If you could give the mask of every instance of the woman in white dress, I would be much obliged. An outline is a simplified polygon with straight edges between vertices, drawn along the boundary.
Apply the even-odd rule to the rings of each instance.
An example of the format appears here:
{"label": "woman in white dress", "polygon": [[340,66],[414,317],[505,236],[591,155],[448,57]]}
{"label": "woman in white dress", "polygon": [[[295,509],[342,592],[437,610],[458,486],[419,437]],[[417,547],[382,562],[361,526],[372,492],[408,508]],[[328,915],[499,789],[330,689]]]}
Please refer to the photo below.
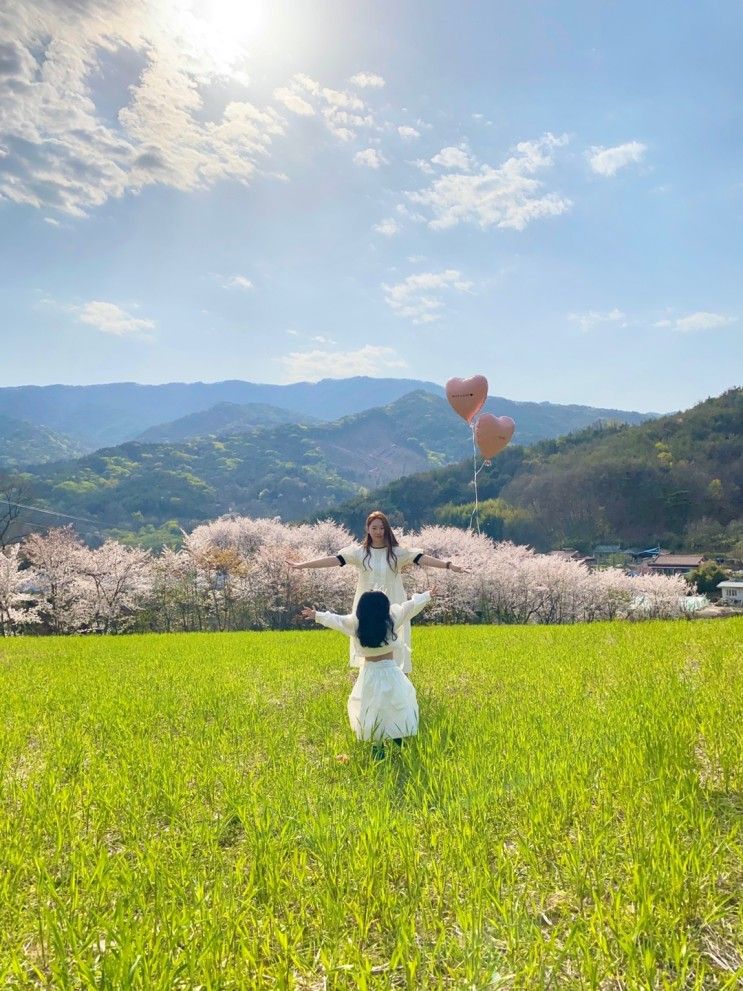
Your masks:
{"label": "woman in white dress", "polygon": [[400,746],[404,737],[416,735],[418,727],[418,708],[415,688],[393,659],[393,646],[403,626],[427,605],[431,598],[433,589],[413,596],[402,604],[392,604],[384,593],[377,591],[364,592],[360,597],[354,613],[346,615],[320,611],[307,607],[300,613],[304,618],[343,633],[350,638],[361,661],[361,669],[348,700],[349,720],[358,740],[373,742],[375,757],[384,757],[384,742],[390,739]]}
{"label": "woman in white dress", "polygon": [[[403,547],[399,545],[385,514],[377,510],[368,515],[365,527],[365,537],[361,544],[355,544],[342,548],[336,555],[299,563],[289,562],[294,569],[337,567],[348,565],[357,570],[357,585],[352,608],[354,613],[362,593],[375,590],[384,592],[391,604],[401,604],[407,601],[401,573],[404,567],[414,565],[451,570],[457,574],[467,570],[452,563],[424,553],[423,549]],[[412,670],[411,656],[412,652],[410,624],[409,619],[401,625],[393,646],[393,657],[398,666],[406,674]],[[350,644],[350,667],[360,667],[362,660],[352,638]]]}

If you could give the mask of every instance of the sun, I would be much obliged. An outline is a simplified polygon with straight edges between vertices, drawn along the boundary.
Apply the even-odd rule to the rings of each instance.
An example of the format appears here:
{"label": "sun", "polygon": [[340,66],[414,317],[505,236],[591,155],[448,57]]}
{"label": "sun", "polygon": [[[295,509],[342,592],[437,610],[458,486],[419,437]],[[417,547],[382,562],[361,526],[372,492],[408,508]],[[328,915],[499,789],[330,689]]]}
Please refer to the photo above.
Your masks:
{"label": "sun", "polygon": [[228,73],[239,65],[259,44],[265,27],[266,19],[266,8],[262,0],[193,0],[185,5],[183,26],[187,31],[191,45],[206,60],[212,63],[217,71]]}

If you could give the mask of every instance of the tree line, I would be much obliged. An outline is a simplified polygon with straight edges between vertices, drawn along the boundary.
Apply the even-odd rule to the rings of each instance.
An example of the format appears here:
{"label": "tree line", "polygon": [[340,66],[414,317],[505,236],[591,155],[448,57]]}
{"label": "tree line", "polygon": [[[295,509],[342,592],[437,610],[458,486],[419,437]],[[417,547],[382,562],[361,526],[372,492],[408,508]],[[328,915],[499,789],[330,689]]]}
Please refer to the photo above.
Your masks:
{"label": "tree line", "polygon": [[[181,550],[163,549],[160,554],[108,540],[95,549],[86,545],[70,526],[36,533],[0,552],[0,629],[3,635],[92,633],[109,634],[131,631],[164,631],[290,629],[302,625],[297,614],[304,604],[346,613],[351,605],[354,583],[350,568],[294,571],[288,561],[327,556],[354,541],[348,529],[332,521],[291,525],[273,520],[232,515],[199,526],[185,536]],[[566,623],[619,618],[672,617],[683,615],[688,586],[682,578],[653,575],[632,578],[619,569],[592,571],[576,561],[536,553],[529,548],[454,527],[430,526],[402,535],[402,542],[463,565],[469,573],[458,575],[414,567],[404,573],[409,592],[422,591],[435,579],[439,591],[423,621],[437,623]]]}

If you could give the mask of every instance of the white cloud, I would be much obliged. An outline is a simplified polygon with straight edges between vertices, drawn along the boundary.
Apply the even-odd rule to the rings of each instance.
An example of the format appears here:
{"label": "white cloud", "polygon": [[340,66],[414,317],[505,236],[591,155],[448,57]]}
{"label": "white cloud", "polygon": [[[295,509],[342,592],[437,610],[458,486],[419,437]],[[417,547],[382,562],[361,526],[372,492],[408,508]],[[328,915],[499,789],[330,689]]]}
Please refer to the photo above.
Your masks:
{"label": "white cloud", "polygon": [[[216,119],[205,119],[202,88],[224,77],[225,65],[206,49],[183,5],[153,7],[145,0],[114,0],[68,4],[41,0],[38,4],[15,4],[0,13],[0,36],[15,39],[2,47],[0,81],[0,142],[7,153],[0,160],[0,198],[38,208],[52,208],[80,218],[107,200],[138,192],[151,184],[165,184],[181,190],[205,188],[224,178],[249,183],[269,155],[273,138],[284,131],[284,122],[274,109],[234,99]],[[104,56],[113,61],[124,51],[137,54],[145,66],[127,90],[112,122],[110,111],[97,107],[95,86]],[[232,80],[242,79],[240,68],[230,66]]]}
{"label": "white cloud", "polygon": [[438,273],[420,273],[409,276],[401,282],[393,285],[383,284],[385,300],[397,316],[411,319],[414,324],[428,324],[442,319],[445,305],[441,295],[446,292],[470,292],[474,283],[464,279],[458,270],[449,269]]}
{"label": "white cloud", "polygon": [[342,141],[347,142],[355,139],[362,128],[371,128],[374,122],[372,116],[351,113],[336,106],[325,106],[321,112],[329,130]]}
{"label": "white cloud", "polygon": [[153,320],[134,317],[116,304],[100,301],[92,301],[80,306],[71,308],[80,321],[94,327],[104,333],[116,336],[141,336],[154,329],[156,325]]}
{"label": "white cloud", "polygon": [[350,81],[352,85],[361,88],[381,88],[385,86],[385,80],[379,75],[371,73],[360,72],[351,77]]}
{"label": "white cloud", "polygon": [[426,218],[422,214],[414,212],[404,204],[398,204],[395,208],[395,212],[402,218],[419,222],[423,222]]}
{"label": "white cloud", "polygon": [[[442,174],[425,189],[407,194],[410,201],[429,211],[428,226],[433,229],[451,228],[461,223],[472,223],[484,229],[494,226],[522,231],[530,222],[543,217],[560,215],[571,208],[571,201],[555,193],[543,193],[543,183],[531,176],[537,171],[553,165],[552,151],[568,143],[568,138],[547,133],[536,141],[522,142],[515,147],[517,153],[497,168],[482,164],[472,175],[462,170]],[[441,151],[442,163],[449,160],[450,148]]]}
{"label": "white cloud", "polygon": [[277,360],[284,366],[288,382],[300,380],[315,381],[324,378],[342,378],[360,375],[375,376],[387,370],[406,367],[406,363],[393,348],[379,346],[367,345],[355,351],[339,351],[315,350],[303,352],[293,352]]}
{"label": "white cloud", "polygon": [[319,82],[304,74],[298,73],[291,78],[288,84],[275,90],[274,97],[295,114],[306,116],[319,116],[334,136],[345,142],[349,142],[356,138],[359,131],[375,128],[374,118],[363,101],[357,94],[321,86]]}
{"label": "white cloud", "polygon": [[444,148],[436,155],[431,160],[432,163],[446,169],[458,169],[464,171],[470,171],[476,163],[465,144],[456,147],[452,146]]}
{"label": "white cloud", "polygon": [[[652,327],[660,329],[668,329],[682,333],[709,330],[730,325],[737,322],[737,318],[722,314],[706,311],[698,311],[679,317],[665,317],[653,322]],[[582,330],[588,331],[601,324],[609,324],[613,323],[623,327],[628,326],[628,319],[627,314],[617,308],[607,311],[597,311],[593,310],[569,313],[567,319],[579,324]]]}
{"label": "white cloud", "polygon": [[595,173],[607,177],[613,176],[621,169],[631,164],[639,163],[644,156],[647,146],[639,141],[633,141],[611,147],[594,146],[586,154],[591,168]]}
{"label": "white cloud", "polygon": [[618,323],[623,326],[626,326],[627,315],[622,311],[617,308],[612,309],[604,312],[593,310],[582,312],[574,312],[568,314],[568,319],[572,322],[578,323],[582,331],[588,331],[601,324],[614,324]]}
{"label": "white cloud", "polygon": [[[284,134],[293,115],[319,119],[338,140],[349,142],[380,127],[360,94],[381,89],[385,80],[371,72],[356,73],[347,89],[328,88],[301,72],[275,87],[272,102],[253,103],[241,97],[246,85],[249,49],[237,23],[218,24],[209,12],[211,5],[179,0],[73,0],[41,0],[31,3],[0,4],[0,39],[13,39],[0,42],[0,199],[83,218],[108,200],[138,193],[150,185],[166,186],[183,191],[208,188],[223,179],[250,185],[257,175],[286,179],[272,159],[277,155],[276,138]],[[120,68],[124,80],[112,107],[110,91],[100,101],[101,78],[117,79]],[[233,94],[222,110],[215,107],[213,92]]]}
{"label": "white cloud", "polygon": [[322,88],[322,96],[329,105],[347,110],[359,111],[364,109],[364,103],[360,98],[355,95],[344,91],[340,91],[329,88]]}
{"label": "white cloud", "polygon": [[386,237],[394,236],[401,229],[399,224],[393,217],[384,219],[373,227],[374,232],[375,232]]}
{"label": "white cloud", "polygon": [[225,279],[222,283],[223,288],[246,290],[252,290],[254,286],[251,280],[242,275],[234,275]]}
{"label": "white cloud", "polygon": [[416,159],[412,164],[416,166],[420,171],[426,174],[433,174],[435,170],[427,159]]}
{"label": "white cloud", "polygon": [[736,322],[736,318],[725,315],[712,312],[702,311],[697,311],[675,320],[674,329],[683,332],[691,332],[703,330],[707,330],[729,325]]}
{"label": "white cloud", "polygon": [[328,337],[321,335],[316,335],[311,338],[312,341],[319,344],[334,345],[338,342]]}
{"label": "white cloud", "polygon": [[311,104],[295,89],[286,86],[277,88],[273,94],[274,98],[283,104],[288,109],[294,113],[301,116],[314,116],[315,110]]}
{"label": "white cloud", "polygon": [[402,139],[407,141],[416,139],[420,137],[420,131],[413,127],[406,125],[398,126],[397,130],[399,135]]}
{"label": "white cloud", "polygon": [[375,170],[379,169],[382,164],[387,164],[387,160],[374,148],[368,148],[358,152],[354,156],[354,162],[359,165],[363,165]]}

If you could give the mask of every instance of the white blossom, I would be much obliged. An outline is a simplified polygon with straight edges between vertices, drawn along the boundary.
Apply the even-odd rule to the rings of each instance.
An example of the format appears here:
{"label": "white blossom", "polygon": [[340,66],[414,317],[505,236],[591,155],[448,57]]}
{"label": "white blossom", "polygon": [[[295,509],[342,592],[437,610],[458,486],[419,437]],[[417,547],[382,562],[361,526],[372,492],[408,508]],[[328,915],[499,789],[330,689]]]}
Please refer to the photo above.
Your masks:
{"label": "white blossom", "polygon": [[[304,605],[344,613],[351,609],[356,576],[353,568],[293,569],[289,562],[329,557],[354,540],[346,528],[328,519],[314,524],[286,524],[277,519],[253,519],[232,514],[199,526],[185,535],[181,551],[165,550],[158,556],[108,540],[95,551],[86,547],[69,527],[33,536],[0,557],[0,630],[7,635],[30,623],[42,623],[49,632],[111,632],[133,628],[167,630],[285,629],[300,626],[299,611]],[[409,594],[436,585],[438,593],[419,621],[438,623],[569,623],[630,618],[671,618],[683,615],[687,584],[681,576],[650,575],[632,578],[619,568],[592,571],[579,561],[537,553],[532,549],[453,527],[425,526],[417,533],[396,533],[401,544],[465,568],[464,573],[430,567],[410,567],[402,575]]]}
{"label": "white blossom", "polygon": [[11,635],[19,626],[39,622],[38,608],[35,603],[33,589],[36,578],[34,570],[30,567],[23,569],[19,545],[14,545],[0,551],[0,635]]}
{"label": "white blossom", "polygon": [[100,548],[79,555],[81,573],[91,583],[95,599],[93,629],[104,633],[124,630],[134,624],[138,612],[151,591],[153,581],[150,552],[136,548],[128,548],[113,540],[107,540]]}
{"label": "white blossom", "polygon": [[22,546],[24,555],[35,569],[34,590],[37,594],[39,618],[52,633],[68,633],[90,628],[95,615],[95,591],[93,582],[84,573],[84,563],[90,552],[70,527],[52,529],[46,535],[32,534],[25,539]]}

